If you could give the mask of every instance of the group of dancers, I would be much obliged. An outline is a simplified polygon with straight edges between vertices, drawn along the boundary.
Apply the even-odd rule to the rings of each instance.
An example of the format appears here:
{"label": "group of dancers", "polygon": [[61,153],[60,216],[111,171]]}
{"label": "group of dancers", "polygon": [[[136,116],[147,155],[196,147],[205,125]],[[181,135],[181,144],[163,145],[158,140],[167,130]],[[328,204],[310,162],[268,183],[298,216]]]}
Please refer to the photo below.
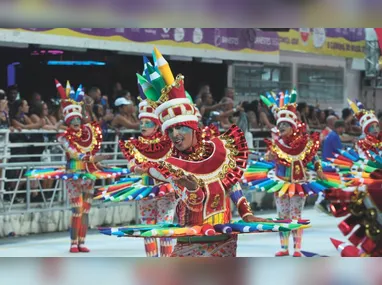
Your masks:
{"label": "group of dancers", "polygon": [[[271,93],[260,97],[276,117],[277,125],[270,140],[266,140],[268,151],[263,157],[252,160],[243,132],[235,125],[221,135],[214,126],[200,127],[200,114],[184,87],[184,78],[181,74],[174,76],[168,63],[155,47],[153,54],[154,65],[145,57],[143,75],[137,74],[140,95],[139,116],[141,133],[139,137],[120,142],[120,148],[127,161],[128,169],[104,166],[99,163],[107,156],[97,155],[103,137],[98,123],[82,124],[83,111],[81,105],[84,96],[81,85],[75,93],[68,83],[66,90],[56,81],[68,130],[58,137],[66,152],[67,160],[66,167],[61,169],[36,169],[27,174],[32,178],[57,178],[64,179],[69,194],[72,211],[70,252],[90,252],[84,243],[88,226],[88,215],[94,195],[94,180],[102,178],[117,178],[128,175],[109,187],[104,187],[97,197],[109,201],[138,201],[140,225],[115,230],[119,235],[144,237],[145,254],[150,257],[174,257],[195,256],[236,257],[238,234],[260,231],[278,231],[280,236],[281,249],[275,256],[289,256],[289,239],[292,232],[294,257],[302,257],[301,246],[304,224],[309,224],[301,216],[307,196],[323,192],[330,203],[335,216],[351,214],[340,226],[344,234],[349,234],[356,225],[361,227],[349,240],[360,255],[380,255],[381,220],[380,205],[382,198],[376,189],[382,180],[379,170],[382,166],[382,160],[379,156],[381,136],[377,125],[378,121],[372,111],[366,111],[360,103],[351,105],[364,131],[364,136],[353,150],[338,150],[338,159],[332,162],[322,162],[317,156],[320,146],[319,133],[308,134],[305,126],[296,115],[297,91],[275,94]],[[274,193],[277,209],[278,219],[266,219],[255,217],[241,187],[251,190]],[[237,207],[241,220],[237,223],[232,222],[231,203]],[[107,229],[101,227],[100,232],[111,234]],[[157,237],[161,238],[158,251]]]}

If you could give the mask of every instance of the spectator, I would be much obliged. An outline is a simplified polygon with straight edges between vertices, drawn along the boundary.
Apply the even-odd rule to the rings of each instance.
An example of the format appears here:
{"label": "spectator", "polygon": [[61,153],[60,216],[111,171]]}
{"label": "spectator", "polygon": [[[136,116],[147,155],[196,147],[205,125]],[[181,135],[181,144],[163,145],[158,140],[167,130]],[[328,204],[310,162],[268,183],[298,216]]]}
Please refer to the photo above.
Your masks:
{"label": "spectator", "polygon": [[93,87],[91,88],[90,88],[87,95],[93,100],[94,104],[101,104],[102,95],[101,90],[97,87]]}
{"label": "spectator", "polygon": [[140,126],[139,120],[136,120],[135,116],[133,114],[135,110],[134,107],[133,102],[123,97],[117,99],[114,104],[118,110],[118,112],[114,118],[111,124],[113,128],[120,129],[118,128],[134,129],[138,130]]}
{"label": "spectator", "polygon": [[[129,101],[132,101],[135,109],[134,115],[135,115],[139,112],[138,111],[137,101],[135,97],[131,95],[131,93],[127,90],[120,90],[118,93],[117,99],[120,98],[124,98]],[[138,121],[138,118],[137,119]]]}
{"label": "spectator", "polygon": [[337,120],[338,120],[336,116],[330,115],[326,120],[326,125],[325,129],[321,132],[320,137],[320,141],[321,145],[328,135],[334,128],[334,125]]}
{"label": "spectator", "polygon": [[244,110],[246,113],[248,118],[249,124],[249,128],[251,129],[255,129],[259,127],[258,120],[258,102],[259,101],[255,100],[250,103],[246,102],[244,102],[242,106],[243,106]]}
{"label": "spectator", "polygon": [[119,91],[123,90],[122,86],[120,82],[116,82],[113,86],[112,95],[111,102],[114,102],[119,96],[118,97]]}
{"label": "spectator", "polygon": [[17,85],[13,85],[8,87],[7,96],[9,103],[9,104],[13,104],[16,100],[20,99],[19,97],[19,93]]}
{"label": "spectator", "polygon": [[320,129],[321,127],[321,125],[317,116],[317,110],[314,106],[310,105],[309,104],[308,109],[309,109],[307,117],[309,127],[312,128],[316,129]]}
{"label": "spectator", "polygon": [[354,135],[358,136],[361,135],[362,131],[361,127],[358,124],[357,126],[358,123],[352,112],[349,108],[346,108],[342,110],[342,119],[344,120],[345,124],[345,133],[349,134],[350,135]]}
{"label": "spectator", "polygon": [[[10,125],[9,116],[9,110],[8,101],[6,96],[4,90],[0,90],[0,129],[9,129]],[[1,144],[1,140],[0,138],[0,142]],[[1,152],[0,154],[1,156]]]}
{"label": "spectator", "polygon": [[321,128],[325,128],[326,126],[326,118],[327,120],[326,112],[324,110],[320,110],[318,109],[317,111],[318,115],[317,115],[319,122],[321,126]]}
{"label": "spectator", "polygon": [[85,115],[84,117],[83,115],[83,122],[84,124],[89,123],[96,121],[97,121],[97,119],[93,111],[95,102],[90,96],[85,95],[84,98],[84,106],[83,111]]}
{"label": "spectator", "polygon": [[[26,100],[21,99],[15,101],[11,106],[10,111],[11,125],[17,129],[24,129],[28,130],[35,129],[39,129],[43,126],[43,122],[40,120],[34,124],[27,114],[29,113],[29,106]],[[15,147],[11,149],[11,157],[10,162],[18,162],[39,161],[44,148],[45,147],[36,147],[32,145],[27,147]],[[38,142],[43,142],[43,137],[38,134],[12,134],[9,140],[13,143]],[[11,170],[7,172],[7,178],[16,178],[20,176],[20,170]],[[39,201],[41,197],[37,191],[33,191],[32,194],[32,201]],[[16,185],[13,181],[6,186],[8,190],[15,190]],[[31,181],[31,189],[38,189],[37,181]],[[25,194],[21,195],[15,195],[20,203],[25,198]],[[25,185],[25,182],[19,182],[19,187]],[[37,155],[32,157],[29,155]]]}
{"label": "spectator", "polygon": [[250,125],[248,116],[246,112],[246,108],[248,108],[249,103],[247,102],[243,102],[241,106],[244,107],[239,109],[234,115],[234,117],[238,117],[237,121],[235,123],[244,133],[248,146],[249,150],[254,148],[253,143],[253,136],[251,132],[250,131]]}
{"label": "spectator", "polygon": [[111,123],[114,118],[114,116],[110,109],[106,109],[105,106],[98,104],[93,106],[93,113],[94,113],[96,117],[98,122],[102,128],[104,136],[105,137],[107,133],[108,128],[111,124]]}
{"label": "spectator", "polygon": [[229,98],[233,101],[234,101],[235,93],[235,89],[231,87],[226,87],[224,93],[224,95],[222,101],[225,98]]}
{"label": "spectator", "polygon": [[218,119],[222,128],[227,129],[232,125],[232,116],[235,112],[239,111],[243,111],[243,110],[240,104],[238,107],[234,108],[234,103],[232,99],[228,97],[225,97],[221,102],[224,106],[218,117]]}
{"label": "spectator", "polygon": [[215,111],[219,109],[224,107],[224,104],[214,104],[213,98],[211,93],[207,92],[206,92],[201,95],[202,101],[200,109],[200,113],[202,117],[202,120],[204,125],[208,125],[209,124],[210,114],[211,111]]}
{"label": "spectator", "polygon": [[198,94],[195,97],[195,102],[194,102],[199,109],[201,108],[202,102],[202,94],[206,93],[210,93],[210,86],[208,84],[204,84],[200,86]]}
{"label": "spectator", "polygon": [[259,120],[261,129],[262,128],[266,127],[269,130],[273,129],[275,126],[275,120],[271,112],[262,101],[261,99],[258,105]]}
{"label": "spectator", "polygon": [[297,110],[296,112],[298,119],[302,122],[306,124],[307,131],[310,131],[309,124],[307,117],[308,119],[309,110],[309,106],[304,102],[299,102],[297,106]]}
{"label": "spectator", "polygon": [[340,137],[344,133],[345,129],[345,122],[342,120],[337,120],[334,124],[334,128],[328,135],[325,139],[323,143],[322,159],[327,162],[328,158],[334,158],[334,153],[337,153],[337,150],[343,148]]}
{"label": "spectator", "polygon": [[58,126],[58,129],[65,130],[67,129],[67,127],[64,123],[64,118],[62,110],[62,107],[59,100],[57,99],[51,99],[51,104],[49,104],[48,112],[49,111],[48,117],[49,119],[53,124]]}
{"label": "spectator", "polygon": [[53,123],[49,118],[49,114],[48,107],[46,103],[42,101],[40,101],[34,103],[34,107],[32,108],[31,113],[32,114],[30,118],[33,124],[34,123],[39,123],[41,120],[43,125],[42,128],[46,130],[58,130],[59,126],[59,122]]}
{"label": "spectator", "polygon": [[29,106],[27,101],[25,100],[19,99],[21,100],[17,100],[12,104],[11,113],[11,123],[14,128],[19,129],[39,129],[43,126],[43,122],[41,121],[34,123],[32,121],[28,116],[29,110]]}

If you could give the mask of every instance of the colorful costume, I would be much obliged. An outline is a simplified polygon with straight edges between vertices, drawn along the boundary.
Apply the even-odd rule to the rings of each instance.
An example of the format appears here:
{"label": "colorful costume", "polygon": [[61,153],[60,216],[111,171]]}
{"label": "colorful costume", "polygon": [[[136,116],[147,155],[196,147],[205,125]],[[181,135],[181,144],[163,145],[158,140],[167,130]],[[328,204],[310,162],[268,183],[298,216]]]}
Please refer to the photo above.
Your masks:
{"label": "colorful costume", "polygon": [[[65,184],[68,191],[70,202],[72,209],[71,229],[70,233],[71,239],[71,245],[70,252],[89,252],[89,249],[84,246],[88,225],[88,214],[90,210],[93,197],[94,183],[95,179],[115,177],[128,173],[128,169],[114,168],[106,168],[95,162],[95,156],[101,147],[102,137],[102,132],[98,123],[94,122],[92,124],[81,124],[79,130],[75,130],[71,127],[64,133],[59,135],[58,139],[65,151],[67,162],[65,168],[36,169],[25,174],[31,178],[44,179],[56,178],[65,180]],[[72,120],[77,119],[82,119],[82,101],[84,94],[80,85],[76,93],[67,83],[66,92],[60,83],[56,80],[56,86],[61,97],[61,102],[66,123],[69,127]]]}
{"label": "colorful costume", "polygon": [[[346,192],[339,189],[333,189],[325,191],[325,198],[331,202],[330,208],[332,213],[335,217],[339,217],[348,216],[345,220],[339,224],[339,228],[345,236],[351,235],[348,239],[350,243],[346,243],[340,244],[340,241],[332,240],[333,244],[341,251],[341,256],[347,257],[362,256],[382,256],[382,224],[381,220],[382,202],[382,176],[381,172],[382,166],[382,158],[380,154],[381,141],[382,137],[378,127],[378,120],[373,111],[367,111],[359,101],[353,102],[349,100],[349,104],[360,124],[362,128],[363,136],[355,145],[355,149],[339,150],[333,163],[337,167],[342,167],[349,175],[346,177],[348,181],[349,187]],[[376,126],[376,130],[372,133],[370,128]]]}
{"label": "colorful costume", "polygon": [[[163,160],[171,155],[171,141],[159,130],[150,137],[145,137],[141,136],[137,139],[131,139],[127,141],[120,141],[120,147],[124,155],[129,162],[130,171],[134,172],[135,167],[140,165],[145,162],[150,161],[158,161]],[[167,183],[161,183],[145,174],[142,177],[142,185],[146,186],[151,185],[152,189],[157,186],[158,192],[162,188],[171,189],[167,193],[158,199],[151,199],[150,195],[147,199],[142,199],[138,202],[141,224],[166,224],[173,223],[173,219],[175,214],[176,201],[175,194],[171,186]],[[139,120],[148,119],[156,125],[160,127],[160,123],[151,106],[150,107],[144,99],[139,105]],[[156,239],[148,236],[145,241],[146,256],[154,257],[158,257],[158,248]],[[166,238],[160,238],[160,253],[162,257],[170,256],[172,252],[172,239]],[[150,65],[148,68],[152,68]]]}
{"label": "colorful costume", "polygon": [[[147,98],[148,103],[152,105],[161,122],[163,132],[167,132],[169,128],[185,126],[195,131],[197,143],[193,148],[182,152],[173,147],[172,157],[158,163],[150,162],[150,175],[159,180],[172,182],[171,177],[179,177],[192,174],[198,179],[199,188],[194,191],[173,186],[180,199],[177,209],[178,223],[182,226],[201,226],[205,224],[214,225],[227,223],[231,221],[230,197],[238,207],[240,215],[244,218],[252,214],[248,203],[243,195],[238,183],[243,173],[248,155],[248,151],[244,136],[241,130],[234,126],[221,136],[206,140],[202,140],[202,132],[199,128],[195,107],[186,96],[183,84],[183,76],[179,74],[175,80],[168,64],[159,51],[155,49],[155,54],[158,70],[155,78],[161,78],[166,86],[161,83],[162,89],[160,96],[152,92],[147,88],[143,90]],[[219,237],[206,237],[201,240],[187,239],[179,239],[172,256],[236,256],[237,235]]]}
{"label": "colorful costume", "polygon": [[344,243],[339,248],[336,242],[332,240],[334,245],[340,250],[346,248],[346,251],[341,252],[341,256],[347,257],[362,256],[366,257],[370,256],[375,257],[382,257],[382,223],[381,219],[382,205],[382,184],[381,180],[376,180],[376,182],[368,185],[359,186],[353,191],[344,191],[337,189],[328,190],[325,197],[332,202],[331,206],[332,212],[335,217],[342,217],[347,216],[345,220],[340,223],[338,227],[345,237],[350,235],[348,239],[350,243]]}
{"label": "colorful costume", "polygon": [[[262,101],[271,109],[277,120],[277,126],[279,127],[281,123],[287,123],[293,128],[293,133],[286,137],[280,137],[276,131],[271,140],[266,140],[268,147],[268,152],[266,155],[266,160],[276,161],[275,163],[257,162],[250,164],[245,174],[245,184],[251,188],[261,191],[274,192],[277,210],[280,219],[300,219],[307,195],[316,194],[324,190],[329,187],[340,187],[341,183],[340,178],[335,172],[334,168],[327,166],[322,167],[321,163],[317,156],[317,152],[319,149],[319,133],[314,133],[308,136],[304,124],[298,120],[296,113],[296,101],[297,93],[294,89],[291,94],[281,92],[276,96],[268,93],[267,97],[261,96]],[[280,233],[282,251],[276,253],[276,256],[282,256],[289,255],[289,238],[290,232]],[[302,230],[292,232],[293,236],[295,253],[294,256],[301,257],[300,248],[301,250]],[[331,177],[331,181],[325,181],[318,179],[317,172],[325,173]]]}
{"label": "colorful costume", "polygon": [[357,99],[355,103],[349,100],[348,100],[349,104],[360,124],[362,129],[362,138],[355,144],[355,149],[361,158],[372,159],[372,156],[369,151],[376,153],[378,153],[379,149],[382,148],[382,133],[379,131],[377,135],[373,135],[370,131],[370,127],[374,124],[380,124],[377,118],[372,110],[366,110],[361,102],[360,103]]}

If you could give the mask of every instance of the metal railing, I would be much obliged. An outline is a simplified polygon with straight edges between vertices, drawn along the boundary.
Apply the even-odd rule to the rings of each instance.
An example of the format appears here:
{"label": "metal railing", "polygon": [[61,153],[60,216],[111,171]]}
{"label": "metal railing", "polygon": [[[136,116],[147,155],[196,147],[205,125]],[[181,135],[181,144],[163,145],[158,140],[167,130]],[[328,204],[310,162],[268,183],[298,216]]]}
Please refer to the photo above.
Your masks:
{"label": "metal railing", "polygon": [[[65,165],[65,154],[60,144],[54,139],[43,142],[35,142],[28,140],[21,142],[12,142],[12,135],[42,135],[56,136],[57,132],[45,130],[24,130],[21,132],[11,132],[8,130],[0,130],[0,215],[9,215],[33,212],[39,212],[69,209],[69,201],[65,185],[62,180],[41,180],[31,179],[24,176],[25,172],[35,168],[60,167]],[[103,161],[108,165],[115,165],[127,167],[127,161],[123,156],[119,148],[118,142],[123,135],[124,140],[130,137],[139,135],[137,130],[122,130],[118,132],[109,129],[108,134],[108,139],[103,142],[100,153],[113,156],[111,160]],[[263,152],[267,149],[263,138],[270,137],[270,132],[259,129],[252,129],[254,151]],[[103,203],[100,201],[94,201],[92,206],[99,207],[111,207],[119,203]],[[96,180],[96,189],[113,182],[113,178],[106,180]],[[15,149],[20,149],[24,152],[18,155],[16,151],[11,151]],[[35,154],[33,148],[38,148],[42,148]],[[30,153],[24,149],[32,149]]]}

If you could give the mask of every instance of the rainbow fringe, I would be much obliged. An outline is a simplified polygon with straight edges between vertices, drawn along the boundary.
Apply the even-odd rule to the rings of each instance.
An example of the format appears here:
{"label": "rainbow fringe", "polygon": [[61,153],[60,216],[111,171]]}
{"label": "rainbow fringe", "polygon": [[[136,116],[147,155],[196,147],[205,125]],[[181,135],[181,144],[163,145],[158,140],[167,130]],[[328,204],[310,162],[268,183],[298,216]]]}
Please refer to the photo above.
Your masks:
{"label": "rainbow fringe", "polygon": [[80,179],[88,179],[95,180],[100,179],[117,178],[121,176],[129,174],[131,172],[126,168],[119,168],[115,167],[107,168],[103,168],[102,170],[98,170],[92,173],[75,173],[67,172],[65,167],[57,168],[34,169],[29,171],[24,174],[31,179],[59,179],[66,180],[71,179],[75,180]]}
{"label": "rainbow fringe", "polygon": [[295,195],[304,196],[317,194],[329,188],[341,188],[345,187],[343,176],[339,173],[337,168],[332,165],[323,162],[323,171],[328,180],[320,180],[317,176],[312,163],[308,164],[308,169],[307,174],[309,178],[309,181],[305,183],[291,183],[283,180],[276,176],[275,169],[275,163],[263,161],[249,161],[248,166],[244,174],[242,182],[244,186],[247,186],[249,190],[264,191],[271,193],[278,192],[279,196],[288,195],[291,197]]}
{"label": "rainbow fringe", "polygon": [[179,237],[206,236],[226,234],[242,234],[264,232],[288,232],[300,229],[305,229],[310,227],[310,220],[292,221],[286,222],[285,220],[273,219],[269,219],[269,223],[247,223],[243,221],[232,222],[225,224],[212,225],[204,224],[203,226],[185,227],[181,227],[176,224],[139,225],[114,228],[115,227],[99,227],[98,229],[100,233],[105,235],[123,237],[169,237],[174,238]]}
{"label": "rainbow fringe", "polygon": [[174,192],[174,190],[170,184],[166,183],[155,185],[144,185],[144,179],[148,179],[148,176],[143,178],[126,178],[116,182],[113,184],[99,189],[100,192],[96,195],[95,200],[102,200],[105,202],[120,202],[135,201],[152,199],[165,196],[166,195]]}
{"label": "rainbow fringe", "polygon": [[347,185],[359,186],[360,185],[366,184],[366,185],[377,182],[382,182],[382,178],[380,179],[375,179],[371,177],[372,173],[381,169],[382,169],[382,159],[380,150],[378,154],[371,151],[368,152],[372,158],[371,160],[361,158],[355,150],[348,148],[350,149],[344,150],[339,149],[335,155],[335,158],[330,158],[331,164],[340,169],[347,176],[344,178],[347,182]]}

